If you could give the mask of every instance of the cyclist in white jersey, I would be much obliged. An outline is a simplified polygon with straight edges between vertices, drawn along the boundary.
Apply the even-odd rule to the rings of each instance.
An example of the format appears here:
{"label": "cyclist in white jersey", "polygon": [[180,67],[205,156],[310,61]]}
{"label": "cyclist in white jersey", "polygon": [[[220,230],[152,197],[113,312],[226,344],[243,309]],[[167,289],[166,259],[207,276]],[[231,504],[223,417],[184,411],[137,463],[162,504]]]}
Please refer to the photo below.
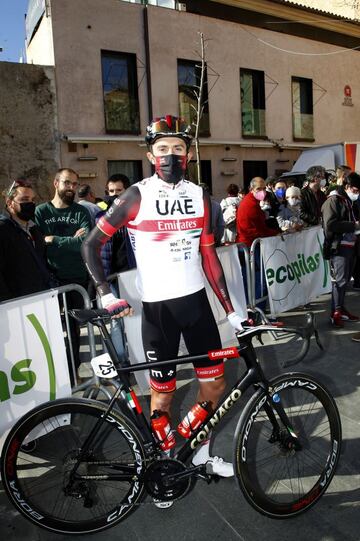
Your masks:
{"label": "cyclist in white jersey", "polygon": [[[133,185],[114,202],[112,206],[100,220],[83,244],[83,257],[101,298],[103,307],[115,317],[131,316],[132,310],[125,299],[116,299],[111,293],[101,266],[100,247],[121,227],[127,225],[137,264],[138,275],[137,282],[143,304],[142,325],[142,336],[145,354],[148,362],[177,357],[181,334],[191,356],[222,348],[219,333],[205,292],[204,279],[205,275],[224,309],[230,322],[235,329],[242,329],[242,320],[234,310],[229,296],[223,271],[216,252],[211,222],[211,203],[209,195],[200,187],[185,179],[187,163],[191,158],[191,127],[186,125],[182,119],[168,115],[154,120],[148,127],[146,139],[149,149],[147,156],[156,169],[153,176]],[[209,360],[194,364],[199,383],[198,400],[209,402],[211,409],[215,408],[225,388],[223,360]],[[176,366],[168,366],[162,370],[150,370],[151,398],[151,412],[159,410],[170,415],[170,408],[176,386]],[[207,462],[214,473],[223,476],[233,476],[233,468],[231,464],[209,454],[209,440],[199,448],[192,460],[195,465]]]}

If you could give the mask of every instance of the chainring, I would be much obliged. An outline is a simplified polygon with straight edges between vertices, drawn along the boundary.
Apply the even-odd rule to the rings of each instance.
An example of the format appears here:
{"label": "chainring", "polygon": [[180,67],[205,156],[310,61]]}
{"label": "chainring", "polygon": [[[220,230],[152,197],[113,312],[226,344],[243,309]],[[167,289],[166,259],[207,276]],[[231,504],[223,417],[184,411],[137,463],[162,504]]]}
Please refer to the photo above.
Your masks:
{"label": "chainring", "polygon": [[147,491],[152,497],[161,501],[172,501],[180,498],[186,494],[190,487],[191,481],[191,477],[176,479],[170,484],[166,484],[166,481],[169,476],[186,471],[186,466],[181,462],[175,459],[167,458],[159,459],[151,463],[147,468],[144,475],[144,483]]}

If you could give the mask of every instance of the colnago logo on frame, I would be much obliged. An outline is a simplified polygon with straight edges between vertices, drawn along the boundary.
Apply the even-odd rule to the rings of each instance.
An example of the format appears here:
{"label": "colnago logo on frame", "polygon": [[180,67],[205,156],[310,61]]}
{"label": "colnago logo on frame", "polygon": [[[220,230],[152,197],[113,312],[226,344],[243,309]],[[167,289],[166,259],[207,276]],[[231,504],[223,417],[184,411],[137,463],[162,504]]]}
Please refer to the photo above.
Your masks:
{"label": "colnago logo on frame", "polygon": [[194,449],[203,441],[207,439],[212,428],[216,426],[220,421],[223,416],[229,411],[234,404],[240,397],[242,393],[239,389],[234,389],[230,394],[218,408],[201,431],[197,435],[190,443],[190,448]]}

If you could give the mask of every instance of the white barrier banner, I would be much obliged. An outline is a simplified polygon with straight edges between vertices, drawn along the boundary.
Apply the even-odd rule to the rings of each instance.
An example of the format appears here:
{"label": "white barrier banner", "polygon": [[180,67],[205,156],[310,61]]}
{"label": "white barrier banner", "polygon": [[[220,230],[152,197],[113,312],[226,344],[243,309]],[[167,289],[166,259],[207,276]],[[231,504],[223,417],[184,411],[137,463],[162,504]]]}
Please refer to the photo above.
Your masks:
{"label": "white barrier banner", "polygon": [[17,419],[36,406],[47,401],[62,397],[71,395],[71,388],[69,379],[67,359],[61,322],[58,300],[56,291],[52,290],[37,295],[23,298],[0,304],[0,356],[1,360],[0,379],[0,450],[8,431]]}
{"label": "white barrier banner", "polygon": [[[127,299],[134,310],[134,316],[124,318],[126,335],[127,336],[130,360],[132,364],[144,362],[146,361],[143,350],[141,332],[141,319],[142,305],[139,293],[136,287],[136,269],[118,274],[119,289],[121,297]],[[223,267],[230,296],[235,310],[246,320],[247,317],[246,301],[242,273],[238,255],[238,249],[236,245],[231,245],[224,247],[218,248],[217,252]],[[208,282],[206,280],[206,290],[213,313],[218,326],[222,342],[225,347],[230,340],[233,344],[236,341],[234,331],[227,319],[224,311]],[[142,391],[146,392],[149,386],[148,379],[148,371],[135,372],[137,381]],[[180,355],[186,354],[185,350],[181,349]]]}
{"label": "white barrier banner", "polygon": [[261,249],[267,284],[271,312],[275,315],[306,304],[318,296],[331,291],[331,286],[329,262],[323,259],[322,251],[324,236],[322,228],[320,226],[307,229],[300,232],[287,235],[267,238],[261,240]]}

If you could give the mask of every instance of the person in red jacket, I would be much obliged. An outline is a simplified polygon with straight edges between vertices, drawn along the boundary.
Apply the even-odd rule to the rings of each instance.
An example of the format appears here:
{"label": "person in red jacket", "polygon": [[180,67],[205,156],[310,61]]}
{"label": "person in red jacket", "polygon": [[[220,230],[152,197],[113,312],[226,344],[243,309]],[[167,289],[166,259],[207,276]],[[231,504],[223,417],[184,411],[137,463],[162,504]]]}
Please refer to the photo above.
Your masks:
{"label": "person in red jacket", "polygon": [[260,207],[260,203],[266,196],[265,180],[260,177],[256,177],[251,180],[249,188],[250,189],[249,193],[245,196],[238,208],[236,221],[237,229],[237,233],[236,242],[240,242],[244,243],[249,247],[256,238],[273,236],[277,235],[279,231],[271,228],[266,225],[266,216]]}
{"label": "person in red jacket", "polygon": [[[260,177],[256,177],[251,180],[249,187],[249,192],[243,199],[237,210],[237,216],[236,220],[237,232],[236,242],[244,243],[250,248],[255,238],[274,236],[278,234],[279,230],[273,229],[267,226],[266,221],[266,215],[260,206],[260,201],[264,200],[267,194],[265,186],[265,181]],[[260,299],[266,295],[265,278],[261,279],[260,249],[258,244],[255,251],[255,298]],[[245,265],[242,265],[244,283],[247,284],[246,269]],[[266,302],[262,301],[256,305],[264,311]]]}

